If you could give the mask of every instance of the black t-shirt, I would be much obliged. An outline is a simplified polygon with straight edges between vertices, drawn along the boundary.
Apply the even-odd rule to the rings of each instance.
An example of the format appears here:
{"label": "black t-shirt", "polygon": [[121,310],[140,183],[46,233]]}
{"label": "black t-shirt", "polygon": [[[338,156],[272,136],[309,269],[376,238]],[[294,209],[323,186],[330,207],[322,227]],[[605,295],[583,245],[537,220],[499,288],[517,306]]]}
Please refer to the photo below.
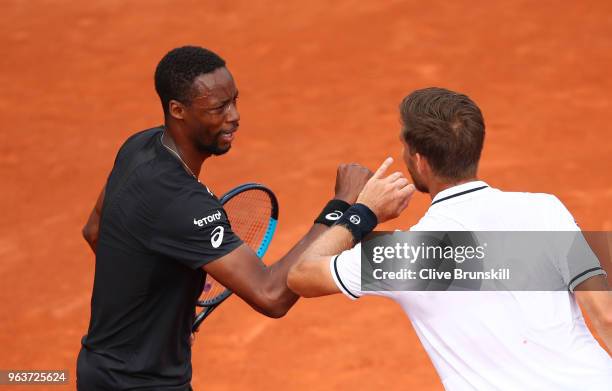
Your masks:
{"label": "black t-shirt", "polygon": [[191,377],[191,360],[190,337],[196,301],[202,291],[205,274],[201,266],[231,252],[242,243],[232,231],[220,201],[185,170],[181,163],[161,143],[162,128],[153,128],[134,135],[121,147],[106,186],[96,257],[95,277],[91,305],[91,318],[88,333],[82,340],[83,347],[78,360],[78,385],[81,390],[100,389],[148,389],[181,390],[188,389]]}

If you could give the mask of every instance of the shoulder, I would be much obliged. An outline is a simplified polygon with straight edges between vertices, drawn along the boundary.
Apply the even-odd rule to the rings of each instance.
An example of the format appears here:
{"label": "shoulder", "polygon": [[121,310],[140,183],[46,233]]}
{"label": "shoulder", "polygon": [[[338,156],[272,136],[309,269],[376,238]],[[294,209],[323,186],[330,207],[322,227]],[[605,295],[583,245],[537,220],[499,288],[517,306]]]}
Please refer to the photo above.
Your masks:
{"label": "shoulder", "polygon": [[163,126],[158,126],[152,128],[146,129],[133,134],[125,141],[124,145],[134,143],[145,142],[150,139],[163,132]]}
{"label": "shoulder", "polygon": [[148,144],[155,139],[156,136],[161,134],[163,130],[163,127],[160,126],[144,130],[131,135],[131,136],[126,139],[120,148],[120,152],[127,149],[136,148],[140,148]]}
{"label": "shoulder", "polygon": [[573,216],[566,207],[556,195],[545,193],[515,192],[500,192],[495,196],[499,197],[499,203],[504,211],[505,220],[509,222],[511,226],[523,229],[558,231],[574,231],[578,229]]}
{"label": "shoulder", "polygon": [[122,144],[117,153],[115,161],[115,167],[119,167],[126,162],[131,162],[134,158],[138,156],[138,161],[145,160],[149,160],[154,156],[156,136],[160,135],[163,130],[163,127],[156,127],[138,132],[132,135]]}
{"label": "shoulder", "polygon": [[157,194],[151,205],[158,205],[159,214],[156,220],[156,226],[162,231],[190,234],[194,234],[200,231],[205,231],[220,224],[230,224],[227,215],[218,199],[209,193],[203,185],[197,183],[197,185],[190,185],[169,191],[167,190]]}
{"label": "shoulder", "polygon": [[556,196],[552,194],[544,193],[514,192],[500,192],[500,196],[506,198],[508,204],[517,208],[536,217],[546,221],[550,221],[558,224],[568,221],[575,222],[569,211],[560,199]]}
{"label": "shoulder", "polygon": [[467,229],[462,222],[455,218],[438,210],[429,209],[419,220],[415,225],[410,228],[410,231],[437,231],[441,230],[450,231],[459,231]]}
{"label": "shoulder", "polygon": [[199,182],[194,181],[189,178],[191,180],[182,189],[177,198],[177,202],[183,202],[189,206],[197,206],[197,209],[202,209],[223,208],[219,200],[215,195],[211,193],[205,185]]}
{"label": "shoulder", "polygon": [[491,189],[479,198],[467,199],[461,204],[457,203],[439,204],[430,207],[417,224],[411,227],[411,231],[494,230],[575,230],[575,221],[565,206],[555,195],[543,193],[515,192],[507,192],[496,189]]}
{"label": "shoulder", "polygon": [[219,216],[215,217],[217,213],[221,212],[223,208],[218,198],[209,192],[205,186],[198,182],[188,180],[176,182],[171,186],[165,186],[168,191],[166,194],[168,201],[166,208],[166,215],[182,215],[187,214],[192,215],[196,225],[198,220],[206,221],[209,214],[212,219],[219,219]]}

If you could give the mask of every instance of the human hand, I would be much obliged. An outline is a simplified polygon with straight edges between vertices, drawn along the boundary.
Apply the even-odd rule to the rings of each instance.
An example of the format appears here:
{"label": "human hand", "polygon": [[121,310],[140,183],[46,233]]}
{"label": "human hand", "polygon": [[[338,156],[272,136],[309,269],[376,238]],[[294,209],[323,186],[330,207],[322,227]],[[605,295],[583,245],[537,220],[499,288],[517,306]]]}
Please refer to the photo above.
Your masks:
{"label": "human hand", "polygon": [[350,204],[354,203],[370,177],[372,176],[372,172],[368,168],[356,163],[352,163],[348,164],[340,164],[337,170],[334,199],[342,200]]}
{"label": "human hand", "polygon": [[367,182],[358,197],[356,201],[367,206],[377,217],[379,223],[398,217],[403,210],[408,206],[410,200],[416,189],[401,172],[395,172],[386,177],[384,175],[389,166],[393,163],[393,159],[389,157],[382,164]]}

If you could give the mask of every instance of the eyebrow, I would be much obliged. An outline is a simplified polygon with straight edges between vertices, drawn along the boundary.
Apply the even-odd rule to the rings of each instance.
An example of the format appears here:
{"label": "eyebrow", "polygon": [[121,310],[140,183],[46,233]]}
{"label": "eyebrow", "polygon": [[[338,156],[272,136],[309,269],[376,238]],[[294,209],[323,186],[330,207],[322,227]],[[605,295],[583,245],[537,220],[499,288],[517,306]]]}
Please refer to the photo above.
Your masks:
{"label": "eyebrow", "polygon": [[229,102],[233,100],[238,98],[239,94],[239,90],[236,90],[236,92],[234,96],[234,97],[228,99],[223,101],[224,104]]}
{"label": "eyebrow", "polygon": [[219,101],[220,102],[214,105],[216,107],[221,107],[234,100],[238,98],[239,94],[239,92],[240,91],[236,90],[236,95],[235,93],[234,97],[226,99],[227,100]]}

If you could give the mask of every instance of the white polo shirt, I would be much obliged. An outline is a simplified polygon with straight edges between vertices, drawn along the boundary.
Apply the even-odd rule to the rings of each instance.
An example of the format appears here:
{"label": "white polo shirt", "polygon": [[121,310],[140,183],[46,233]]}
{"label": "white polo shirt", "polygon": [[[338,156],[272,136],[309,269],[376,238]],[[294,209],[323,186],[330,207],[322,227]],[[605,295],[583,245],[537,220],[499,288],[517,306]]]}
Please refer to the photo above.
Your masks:
{"label": "white polo shirt", "polygon": [[[574,296],[569,292],[476,292],[374,292],[361,290],[361,249],[359,244],[331,259],[330,271],[338,287],[345,295],[354,300],[364,295],[375,295],[389,297],[400,304],[410,319],[416,332],[435,367],[446,390],[451,391],[495,390],[530,391],[608,391],[612,390],[612,360],[588,330]],[[565,231],[579,230],[571,214],[555,196],[547,194],[504,192],[490,187],[482,181],[475,181],[447,189],[437,194],[427,212],[411,230],[416,231]],[[584,271],[568,277],[566,282],[570,290],[589,277],[606,273],[597,265],[589,265]]]}

